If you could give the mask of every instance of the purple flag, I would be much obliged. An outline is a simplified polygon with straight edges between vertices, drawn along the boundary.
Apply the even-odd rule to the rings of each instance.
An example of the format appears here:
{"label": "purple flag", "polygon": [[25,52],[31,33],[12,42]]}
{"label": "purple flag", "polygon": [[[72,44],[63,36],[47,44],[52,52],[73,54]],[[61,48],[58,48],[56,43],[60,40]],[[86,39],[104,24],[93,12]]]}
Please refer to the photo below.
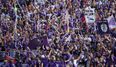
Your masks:
{"label": "purple flag", "polygon": [[113,15],[107,18],[110,29],[116,28],[116,22],[113,16]]}

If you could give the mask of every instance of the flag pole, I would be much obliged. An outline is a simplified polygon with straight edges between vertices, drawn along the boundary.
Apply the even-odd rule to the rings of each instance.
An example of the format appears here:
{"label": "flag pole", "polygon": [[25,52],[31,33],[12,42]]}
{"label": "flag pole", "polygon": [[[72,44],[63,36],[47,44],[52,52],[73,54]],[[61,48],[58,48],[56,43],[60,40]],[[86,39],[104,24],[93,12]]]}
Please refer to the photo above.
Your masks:
{"label": "flag pole", "polygon": [[17,8],[15,3],[14,10],[16,18],[15,18],[14,31],[14,38],[16,50],[18,47],[16,46],[17,44]]}

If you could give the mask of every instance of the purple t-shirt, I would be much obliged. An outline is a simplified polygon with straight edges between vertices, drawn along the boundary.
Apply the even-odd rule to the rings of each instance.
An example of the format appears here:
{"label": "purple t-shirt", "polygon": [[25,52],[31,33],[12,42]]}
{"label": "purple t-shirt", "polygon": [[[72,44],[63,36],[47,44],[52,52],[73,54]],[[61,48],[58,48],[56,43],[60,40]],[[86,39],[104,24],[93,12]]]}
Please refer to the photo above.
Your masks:
{"label": "purple t-shirt", "polygon": [[41,59],[44,67],[48,67],[49,62],[47,58],[43,58]]}

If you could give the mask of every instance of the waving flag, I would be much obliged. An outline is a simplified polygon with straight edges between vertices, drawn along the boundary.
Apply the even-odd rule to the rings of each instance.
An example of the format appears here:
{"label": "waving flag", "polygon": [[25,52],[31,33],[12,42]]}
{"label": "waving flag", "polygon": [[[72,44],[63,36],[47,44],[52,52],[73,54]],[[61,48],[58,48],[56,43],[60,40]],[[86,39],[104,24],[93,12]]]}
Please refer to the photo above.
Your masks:
{"label": "waving flag", "polygon": [[85,19],[87,23],[94,23],[96,19],[94,18],[96,18],[95,15],[95,9],[90,7],[86,7],[88,8],[85,8]]}
{"label": "waving flag", "polygon": [[104,21],[99,21],[99,23],[97,23],[97,29],[98,27],[97,32],[100,34],[104,34],[109,33],[109,29],[108,22],[103,20]]}
{"label": "waving flag", "polygon": [[114,16],[113,15],[107,18],[110,29],[116,28],[116,22]]}

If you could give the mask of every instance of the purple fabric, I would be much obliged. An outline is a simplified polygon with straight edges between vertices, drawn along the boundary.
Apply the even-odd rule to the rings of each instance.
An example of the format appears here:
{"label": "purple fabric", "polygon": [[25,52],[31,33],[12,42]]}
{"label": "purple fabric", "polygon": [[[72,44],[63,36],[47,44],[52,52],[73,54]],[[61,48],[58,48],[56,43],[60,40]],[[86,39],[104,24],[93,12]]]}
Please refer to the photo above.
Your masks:
{"label": "purple fabric", "polygon": [[29,44],[28,45],[30,49],[35,49],[39,46],[41,45],[38,41],[38,39],[36,38],[32,40],[31,40]]}
{"label": "purple fabric", "polygon": [[46,58],[42,58],[42,60],[41,60],[43,64],[44,67],[48,67],[49,63],[48,59]]}
{"label": "purple fabric", "polygon": [[47,36],[43,36],[42,39],[42,45],[44,45],[48,46],[49,44],[48,43]]}
{"label": "purple fabric", "polygon": [[56,61],[56,65],[57,63],[59,67],[64,67],[64,62],[58,61]]}
{"label": "purple fabric", "polygon": [[115,61],[113,61],[116,66],[116,57],[114,55],[113,60]]}
{"label": "purple fabric", "polygon": [[56,67],[56,63],[54,61],[50,61],[49,64],[50,67]]}

